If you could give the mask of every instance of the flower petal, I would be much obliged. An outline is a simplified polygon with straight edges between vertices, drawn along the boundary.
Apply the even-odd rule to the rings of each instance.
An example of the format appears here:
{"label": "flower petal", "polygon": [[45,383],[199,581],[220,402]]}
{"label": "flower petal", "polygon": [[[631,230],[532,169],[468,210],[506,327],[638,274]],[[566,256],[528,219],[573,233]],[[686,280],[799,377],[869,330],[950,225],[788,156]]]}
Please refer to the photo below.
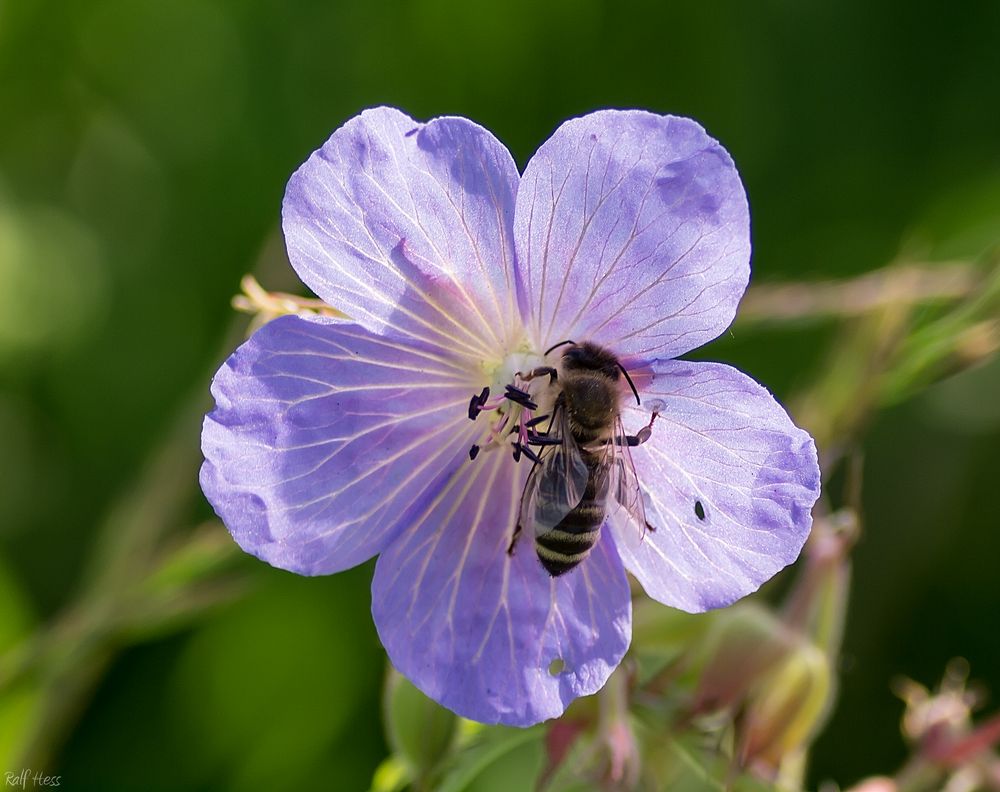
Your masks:
{"label": "flower petal", "polygon": [[628,583],[609,532],[605,532],[592,554],[574,570],[554,580],[541,568],[529,536],[523,533],[512,556],[507,554],[527,465],[514,466],[509,455],[492,453],[471,461],[419,511],[411,512],[412,525],[378,558],[373,585],[373,613],[378,632],[393,664],[429,696],[463,716],[482,722],[526,726],[560,715],[572,699],[597,691],[621,660],[631,639],[631,608]]}
{"label": "flower petal", "polygon": [[283,227],[290,260],[303,281],[323,299],[375,333],[389,330],[476,357],[496,352],[509,337],[517,313],[514,298],[511,231],[518,172],[508,150],[486,130],[463,118],[440,118],[422,125],[397,110],[385,107],[368,110],[347,122],[295,172],[289,181],[283,205]]}
{"label": "flower petal", "polygon": [[749,217],[744,189],[729,154],[693,120],[638,111],[605,110],[563,123],[528,163],[519,187],[514,226],[519,269],[519,299],[541,349],[566,339],[598,341],[622,355],[668,358],[687,352],[720,335],[731,322],[749,278]]}
{"label": "flower petal", "polygon": [[242,548],[273,565],[303,574],[326,574],[352,567],[379,552],[397,534],[400,515],[413,504],[421,503],[440,481],[467,457],[468,446],[481,431],[467,419],[467,403],[474,386],[454,365],[393,338],[373,336],[361,327],[325,319],[284,316],[262,327],[226,361],[214,378],[212,390],[217,406],[205,419],[201,443],[206,460],[200,473],[203,491]]}
{"label": "flower petal", "polygon": [[[811,509],[819,495],[820,477],[813,438],[793,425],[785,411],[763,387],[734,368],[715,363],[667,361],[652,364],[655,380],[643,394],[643,407],[660,410],[649,442],[633,450],[633,458],[645,496],[647,517],[655,532],[624,522],[621,510],[616,516],[614,530],[621,558],[653,599],[692,612],[724,606],[751,592],[797,557],[811,527]],[[629,409],[624,419],[630,432],[649,421],[639,409]]]}

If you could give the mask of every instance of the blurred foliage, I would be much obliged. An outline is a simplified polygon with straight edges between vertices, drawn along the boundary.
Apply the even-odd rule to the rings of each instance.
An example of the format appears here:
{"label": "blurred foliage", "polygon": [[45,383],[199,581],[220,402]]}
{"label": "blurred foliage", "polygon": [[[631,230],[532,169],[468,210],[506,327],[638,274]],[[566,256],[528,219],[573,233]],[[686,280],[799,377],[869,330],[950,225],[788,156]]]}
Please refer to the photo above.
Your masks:
{"label": "blurred foliage", "polygon": [[[769,385],[824,442],[830,506],[851,500],[850,460],[864,456],[863,530],[853,556],[853,593],[836,673],[838,701],[811,757],[811,785],[892,770],[903,762],[899,704],[888,685],[900,673],[931,685],[950,656],[963,654],[985,686],[1000,696],[1000,641],[994,628],[1000,534],[989,497],[1000,474],[1000,362],[988,360],[997,343],[997,243],[1000,236],[1000,4],[983,0],[947,7],[931,2],[754,3],[687,4],[649,0],[470,3],[457,0],[81,0],[0,0],[0,753],[3,772],[26,756],[44,756],[72,789],[366,788],[386,754],[379,722],[382,659],[368,615],[368,568],[323,580],[298,579],[236,555],[197,490],[197,417],[208,405],[208,378],[242,331],[228,306],[243,274],[252,269],[268,289],[295,291],[275,230],[287,175],[339,124],[365,106],[392,102],[419,118],[458,112],[494,130],[522,164],[562,119],[600,106],[637,106],[696,117],[732,152],[747,185],[753,214],[755,285],[803,281],[830,306],[769,323],[752,312],[776,294],[760,290],[730,334],[698,355],[735,362]],[[461,728],[457,765],[434,764],[453,789],[519,788],[546,763],[542,732]],[[658,609],[636,612],[637,677],[644,685],[706,635],[710,623]],[[973,287],[916,301],[887,290],[876,309],[859,312],[846,279],[883,267],[940,272],[957,263]],[[677,790],[706,788],[705,746],[676,739],[653,750]],[[404,776],[391,758],[379,770],[388,790]],[[559,790],[590,788],[555,774]]]}

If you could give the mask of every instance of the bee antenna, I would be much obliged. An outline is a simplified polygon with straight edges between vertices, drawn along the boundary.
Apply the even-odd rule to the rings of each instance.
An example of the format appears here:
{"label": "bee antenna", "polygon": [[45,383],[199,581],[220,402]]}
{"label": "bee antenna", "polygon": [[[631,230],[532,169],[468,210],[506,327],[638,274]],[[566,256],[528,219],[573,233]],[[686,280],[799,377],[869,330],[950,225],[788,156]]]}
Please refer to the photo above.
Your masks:
{"label": "bee antenna", "polygon": [[628,372],[620,362],[618,362],[618,366],[621,371],[624,375],[637,401],[637,405],[641,405],[641,401],[636,388]]}
{"label": "bee antenna", "polygon": [[552,346],[545,351],[543,356],[547,356],[549,353],[558,348],[565,345],[575,345],[575,342],[571,340],[564,340]]}

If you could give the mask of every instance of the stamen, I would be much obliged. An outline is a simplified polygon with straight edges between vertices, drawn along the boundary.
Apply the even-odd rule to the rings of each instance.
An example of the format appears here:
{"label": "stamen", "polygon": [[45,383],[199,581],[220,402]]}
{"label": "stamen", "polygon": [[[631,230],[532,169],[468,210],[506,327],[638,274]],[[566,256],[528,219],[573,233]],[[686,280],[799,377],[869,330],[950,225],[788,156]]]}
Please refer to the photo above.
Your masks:
{"label": "stamen", "polygon": [[537,454],[531,449],[528,446],[519,444],[518,443],[518,447],[522,454],[536,464],[540,464],[541,460],[538,454]]}
{"label": "stamen", "polygon": [[490,430],[488,442],[494,442],[499,440],[510,416],[505,414],[491,430]]}
{"label": "stamen", "polygon": [[503,394],[490,399],[490,390],[487,386],[478,394],[471,397],[468,408],[469,419],[475,420],[481,412],[496,410],[495,416],[489,421],[490,425],[482,438],[469,448],[469,459],[475,459],[480,453],[501,446],[509,448],[515,461],[519,461],[523,455],[537,465],[541,459],[539,453],[532,449],[530,445],[541,446],[559,444],[559,439],[548,438],[547,433],[534,429],[546,421],[551,422],[551,413],[544,415],[534,415],[539,408],[533,397],[529,383],[533,377],[515,373],[510,384],[505,385]]}
{"label": "stamen", "polygon": [[535,433],[528,433],[528,443],[532,445],[541,446],[551,446],[561,444],[561,439],[555,437],[551,437],[547,435],[542,435]]}
{"label": "stamen", "polygon": [[505,391],[506,398],[510,401],[523,407],[528,410],[533,410],[537,409],[537,404],[531,398],[529,393],[511,385],[507,385]]}
{"label": "stamen", "polygon": [[485,409],[486,402],[490,393],[490,389],[487,385],[478,396],[473,395],[470,400],[469,409],[468,413],[470,420],[475,420],[483,409]]}

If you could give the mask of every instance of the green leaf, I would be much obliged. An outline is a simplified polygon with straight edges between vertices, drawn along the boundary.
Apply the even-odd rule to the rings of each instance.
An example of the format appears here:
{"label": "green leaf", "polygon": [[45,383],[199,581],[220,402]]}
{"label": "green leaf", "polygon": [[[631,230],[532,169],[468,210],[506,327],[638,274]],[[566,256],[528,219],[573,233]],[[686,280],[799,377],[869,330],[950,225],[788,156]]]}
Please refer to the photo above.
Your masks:
{"label": "green leaf", "polygon": [[544,755],[544,727],[538,726],[523,730],[494,726],[484,728],[478,737],[454,756],[435,792],[504,792],[533,789],[542,767]]}

